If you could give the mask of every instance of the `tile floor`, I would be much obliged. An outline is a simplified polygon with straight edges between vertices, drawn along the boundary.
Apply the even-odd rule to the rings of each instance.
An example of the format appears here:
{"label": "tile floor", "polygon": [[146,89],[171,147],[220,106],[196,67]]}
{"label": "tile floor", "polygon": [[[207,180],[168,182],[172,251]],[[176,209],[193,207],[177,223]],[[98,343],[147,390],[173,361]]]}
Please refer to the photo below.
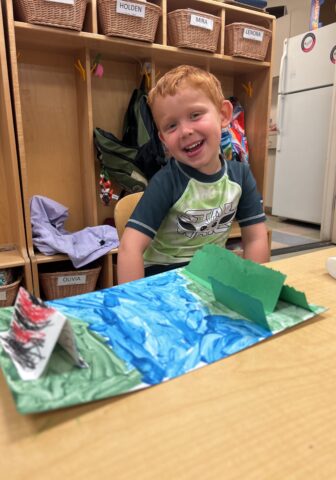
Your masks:
{"label": "tile floor", "polygon": [[[320,239],[320,229],[319,225],[310,224],[293,220],[289,220],[267,214],[267,224],[271,230],[275,233],[283,234],[283,239],[281,234],[279,237],[279,241],[276,240],[277,236],[275,234],[274,244],[274,248],[279,248],[285,245],[291,245],[291,236],[296,237],[298,242],[302,241],[303,243],[318,242]],[[293,244],[296,243],[294,237],[292,240]],[[284,235],[288,235],[289,237],[287,240]]]}
{"label": "tile floor", "polygon": [[302,222],[285,219],[267,214],[267,225],[272,231],[271,258],[273,260],[306,253],[316,248],[323,248],[330,245],[320,242],[320,229],[318,225],[310,224]]}
{"label": "tile floor", "polygon": [[[317,225],[296,221],[284,219],[267,213],[267,226],[272,232],[271,255],[271,260],[277,260],[303,254],[317,249],[326,248],[330,248],[331,244],[330,242],[324,242],[320,241],[320,227]],[[241,249],[241,238],[233,238],[228,240],[227,247],[234,250]]]}
{"label": "tile floor", "polygon": [[323,249],[331,249],[336,246],[334,245],[329,245],[311,249],[307,249],[299,251],[294,251],[286,253],[281,254],[277,254],[271,255],[271,261],[276,261],[288,258],[295,256],[306,254],[312,252]]}

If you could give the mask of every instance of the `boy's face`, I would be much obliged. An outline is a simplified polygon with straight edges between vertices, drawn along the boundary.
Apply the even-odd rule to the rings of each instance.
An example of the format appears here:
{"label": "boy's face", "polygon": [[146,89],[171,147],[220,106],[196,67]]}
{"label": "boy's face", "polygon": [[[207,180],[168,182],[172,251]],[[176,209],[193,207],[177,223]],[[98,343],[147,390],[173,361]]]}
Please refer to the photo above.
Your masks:
{"label": "boy's face", "polygon": [[190,166],[206,174],[213,174],[220,170],[221,166],[219,158],[219,148],[221,137],[221,129],[227,127],[231,120],[232,112],[232,106],[230,101],[224,100],[220,111],[206,95],[203,91],[192,87],[184,86],[174,95],[160,96],[156,98],[153,107],[153,114],[159,133],[160,138],[166,146],[170,154],[180,162]]}

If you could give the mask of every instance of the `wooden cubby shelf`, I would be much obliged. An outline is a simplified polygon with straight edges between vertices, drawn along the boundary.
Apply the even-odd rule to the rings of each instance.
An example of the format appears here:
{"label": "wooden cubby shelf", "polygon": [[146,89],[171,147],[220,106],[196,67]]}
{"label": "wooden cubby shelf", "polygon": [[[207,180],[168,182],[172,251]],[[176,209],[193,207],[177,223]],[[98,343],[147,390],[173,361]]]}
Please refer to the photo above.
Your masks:
{"label": "wooden cubby shelf", "polygon": [[[36,253],[33,246],[29,206],[32,195],[44,195],[69,208],[69,217],[65,227],[68,231],[77,231],[86,227],[103,224],[105,219],[113,217],[114,205],[105,208],[100,202],[98,185],[99,171],[93,141],[93,129],[99,127],[121,138],[123,118],[133,89],[139,86],[143,62],[150,62],[152,83],[169,69],[180,64],[192,64],[209,70],[219,78],[226,97],[233,95],[239,98],[245,110],[245,126],[249,143],[250,163],[259,188],[262,193],[267,159],[267,139],[271,81],[272,40],[264,62],[225,54],[225,26],[233,22],[244,22],[265,27],[274,31],[274,18],[266,13],[212,0],[152,0],[163,9],[154,44],[127,38],[105,36],[101,31],[96,0],[91,0],[88,5],[83,31],[77,32],[61,28],[28,24],[14,17],[12,0],[1,0],[6,16],[8,53],[21,177],[23,210],[17,215],[26,228],[27,250],[31,265],[34,293],[39,295],[39,266],[64,260],[63,254],[49,257]],[[167,12],[182,8],[190,8],[219,16],[221,20],[221,33],[215,53],[170,46],[167,28]],[[97,286],[106,287],[113,285],[113,258],[118,251],[112,251],[102,259],[102,271]],[[100,54],[105,73],[101,79],[91,74],[91,67],[96,54]],[[85,82],[74,66],[79,59],[86,75]],[[247,95],[246,84],[252,84],[252,96]],[[2,238],[2,242],[15,243],[13,238]],[[6,221],[12,225],[9,213]]]}
{"label": "wooden cubby shelf", "polygon": [[27,289],[32,289],[32,278],[30,264],[27,252],[24,226],[24,222],[18,163],[10,91],[6,53],[4,27],[2,13],[0,8],[0,269],[15,269],[20,277],[22,276],[22,283]]}
{"label": "wooden cubby shelf", "polygon": [[32,25],[21,22],[15,22],[15,34],[17,43],[31,48],[48,51],[52,50],[72,54],[83,48],[101,53],[105,59],[117,59],[132,62],[144,61],[159,62],[165,64],[191,63],[204,67],[219,67],[232,74],[260,71],[271,66],[269,61],[256,61],[252,59],[230,56],[222,54],[210,54],[201,50],[183,49],[168,45],[152,44],[130,39],[125,39],[118,37],[108,37],[104,35],[84,32],[74,32],[61,29]]}

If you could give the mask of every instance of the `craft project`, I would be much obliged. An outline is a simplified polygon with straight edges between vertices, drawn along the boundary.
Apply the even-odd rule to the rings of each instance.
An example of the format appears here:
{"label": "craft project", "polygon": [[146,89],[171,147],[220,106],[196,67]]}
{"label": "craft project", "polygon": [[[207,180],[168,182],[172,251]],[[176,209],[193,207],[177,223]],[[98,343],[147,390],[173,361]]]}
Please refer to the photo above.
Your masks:
{"label": "craft project", "polygon": [[78,353],[73,332],[70,324],[66,317],[56,310],[47,306],[47,305],[20,287],[16,300],[9,330],[0,334],[0,343],[5,351],[10,357],[21,379],[26,380],[34,380],[39,378],[43,374],[57,341],[72,359],[74,364],[81,368],[88,367]]}
{"label": "craft project", "polygon": [[[39,412],[91,401],[117,395],[158,384],[236,353],[277,333],[307,320],[326,309],[308,304],[304,293],[284,284],[285,276],[281,273],[238,257],[229,251],[215,246],[207,246],[198,252],[188,266],[112,288],[48,302],[46,307],[55,309],[68,319],[75,336],[78,351],[89,368],[78,368],[61,345],[57,342],[43,374],[39,379],[27,381],[21,379],[12,359],[3,348],[0,352],[0,364],[19,411],[23,413]],[[13,308],[0,309],[0,328],[7,336],[12,320]]]}

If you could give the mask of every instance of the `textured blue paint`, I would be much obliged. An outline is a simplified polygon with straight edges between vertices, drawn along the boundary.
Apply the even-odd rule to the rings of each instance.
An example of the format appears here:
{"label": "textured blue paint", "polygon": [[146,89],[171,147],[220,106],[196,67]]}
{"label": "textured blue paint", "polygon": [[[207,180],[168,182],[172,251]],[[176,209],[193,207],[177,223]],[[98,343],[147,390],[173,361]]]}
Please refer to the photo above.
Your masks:
{"label": "textured blue paint", "polygon": [[130,368],[135,367],[142,373],[143,381],[148,384],[155,384],[167,379],[176,377],[199,366],[213,362],[239,351],[269,336],[269,332],[249,321],[232,319],[224,315],[213,315],[206,304],[188,290],[187,281],[178,271],[170,271],[163,274],[116,287],[79,296],[49,302],[64,313],[89,323],[89,328],[103,336],[116,354],[127,362]]}

